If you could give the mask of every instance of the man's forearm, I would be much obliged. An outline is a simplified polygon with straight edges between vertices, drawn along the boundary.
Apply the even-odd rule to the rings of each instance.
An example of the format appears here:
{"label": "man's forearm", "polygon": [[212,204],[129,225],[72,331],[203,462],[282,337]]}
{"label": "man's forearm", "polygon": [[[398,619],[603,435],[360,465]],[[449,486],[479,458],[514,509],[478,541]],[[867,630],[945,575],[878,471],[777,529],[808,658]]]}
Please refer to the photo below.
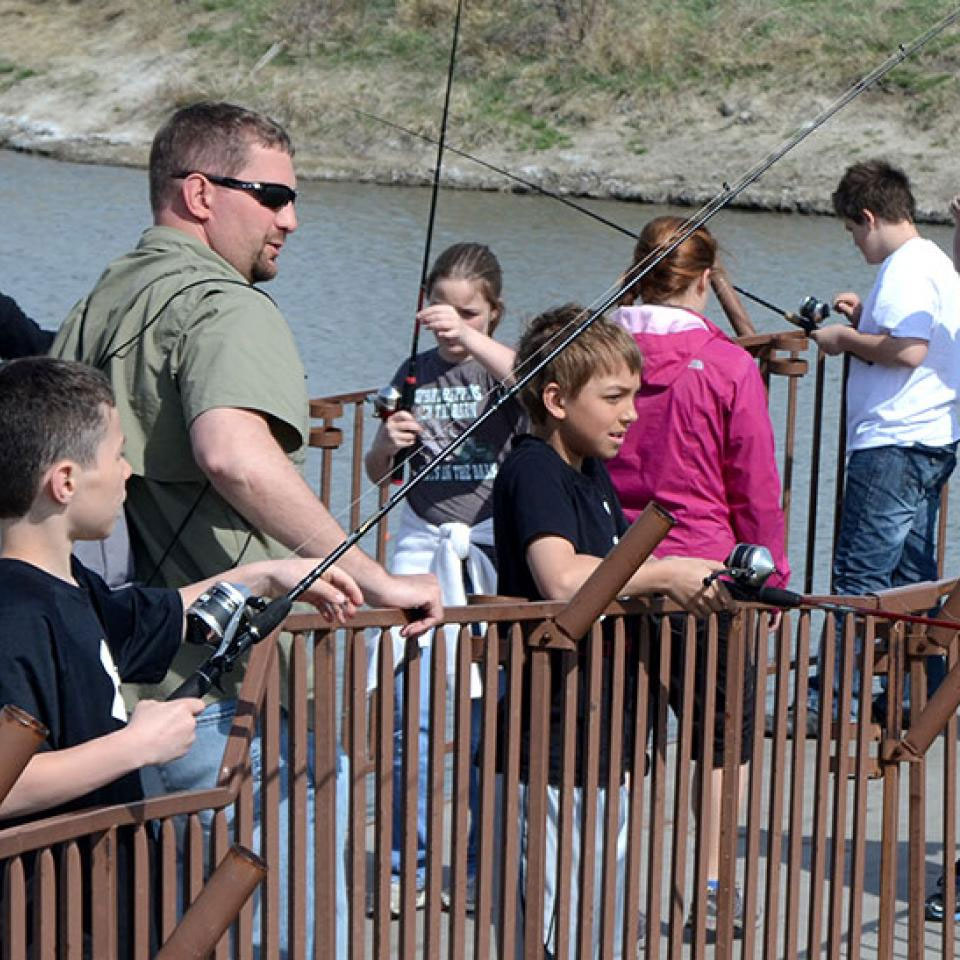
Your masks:
{"label": "man's forearm", "polygon": [[[292,465],[285,462],[280,470],[252,468],[242,477],[212,479],[213,487],[253,527],[279,541],[292,552],[304,556],[325,557],[345,541],[347,535]],[[382,567],[354,546],[338,561],[338,565],[352,575],[364,591],[376,595],[386,574]]]}

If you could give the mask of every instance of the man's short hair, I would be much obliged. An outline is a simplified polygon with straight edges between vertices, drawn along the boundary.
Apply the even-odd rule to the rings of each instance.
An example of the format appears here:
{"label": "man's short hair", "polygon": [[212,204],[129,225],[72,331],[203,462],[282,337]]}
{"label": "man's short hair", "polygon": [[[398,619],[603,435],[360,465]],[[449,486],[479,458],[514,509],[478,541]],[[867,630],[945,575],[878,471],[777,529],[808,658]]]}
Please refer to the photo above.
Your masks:
{"label": "man's short hair", "polygon": [[863,211],[868,210],[878,218],[888,223],[915,222],[916,206],[907,175],[900,169],[883,160],[875,159],[854,164],[848,167],[832,197],[833,208],[838,217],[859,224],[864,222]]}
{"label": "man's short hair", "polygon": [[20,518],[27,514],[36,499],[44,471],[59,460],[70,459],[85,467],[93,463],[107,426],[105,407],[114,407],[114,395],[108,380],[100,371],[81,363],[40,356],[14,360],[0,366],[0,518]]}
{"label": "man's short hair", "polygon": [[279,150],[293,156],[294,148],[286,131],[271,118],[230,103],[202,101],[177,110],[156,134],[151,149],[149,163],[150,201],[154,214],[165,208],[177,190],[173,177],[181,172],[196,171],[223,176],[235,176],[246,165],[251,145],[256,145]]}
{"label": "man's short hair", "polygon": [[[547,423],[548,414],[543,402],[543,391],[549,383],[557,383],[568,397],[575,397],[595,373],[614,373],[622,362],[633,373],[641,373],[642,357],[636,343],[628,332],[608,319],[601,317],[595,321],[536,374],[521,390],[520,399],[534,424],[541,426]],[[530,322],[519,342],[514,363],[514,375],[519,379],[586,319],[588,312],[579,304],[569,303],[543,313]]]}

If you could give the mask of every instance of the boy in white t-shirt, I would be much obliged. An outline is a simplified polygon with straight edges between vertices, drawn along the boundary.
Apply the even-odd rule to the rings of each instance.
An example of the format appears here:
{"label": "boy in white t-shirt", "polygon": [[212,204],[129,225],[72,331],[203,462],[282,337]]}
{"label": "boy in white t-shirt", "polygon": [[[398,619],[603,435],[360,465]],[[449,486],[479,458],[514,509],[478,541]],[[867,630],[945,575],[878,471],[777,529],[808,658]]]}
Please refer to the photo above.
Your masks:
{"label": "boy in white t-shirt", "polygon": [[[960,281],[949,258],[936,244],[919,236],[914,222],[915,204],[907,175],[883,160],[856,163],[847,169],[831,199],[835,209],[867,263],[880,265],[873,287],[865,302],[852,292],[837,294],[833,306],[851,322],[829,326],[811,335],[826,354],[850,353],[850,372],[847,387],[847,462],[841,523],[833,564],[833,591],[838,594],[861,595],[892,587],[937,578],[936,533],[941,489],[954,469],[960,428],[957,400],[960,393]],[[853,695],[859,698],[859,676],[855,673]],[[929,662],[928,666],[942,672],[942,664]]]}

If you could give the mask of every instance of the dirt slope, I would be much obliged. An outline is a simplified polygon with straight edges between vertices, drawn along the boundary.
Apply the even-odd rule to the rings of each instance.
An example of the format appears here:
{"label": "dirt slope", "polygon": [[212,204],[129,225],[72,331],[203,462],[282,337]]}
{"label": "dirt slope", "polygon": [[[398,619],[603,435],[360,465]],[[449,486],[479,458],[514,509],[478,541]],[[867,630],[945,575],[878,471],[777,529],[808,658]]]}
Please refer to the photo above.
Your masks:
{"label": "dirt slope", "polygon": [[[190,45],[190,33],[205,16],[214,22],[217,9],[207,11],[170,0],[134,7],[97,0],[0,0],[0,145],[84,161],[144,164],[152,132],[171,108],[202,96],[227,97],[267,111],[289,126],[297,143],[300,175],[397,183],[424,182],[431,174],[435,147],[356,119],[346,105],[364,105],[390,116],[391,91],[401,91],[403,77],[358,76],[355,67],[323,71],[295,66],[276,72],[269,63],[252,68],[227,52],[211,61],[209,48]],[[736,181],[839,94],[831,90],[814,99],[790,89],[788,79],[772,90],[757,84],[710,95],[614,104],[585,104],[583,126],[569,132],[569,145],[524,153],[504,149],[488,139],[479,147],[452,123],[450,143],[552,189],[657,202],[700,203]],[[778,164],[741,197],[742,206],[827,213],[830,193],[846,162],[880,154],[902,164],[912,176],[924,219],[945,219],[948,200],[960,187],[954,147],[960,134],[958,117],[942,116],[920,128],[910,120],[903,98],[882,91],[864,94]],[[504,178],[450,155],[445,160],[446,181],[464,186],[503,189]]]}

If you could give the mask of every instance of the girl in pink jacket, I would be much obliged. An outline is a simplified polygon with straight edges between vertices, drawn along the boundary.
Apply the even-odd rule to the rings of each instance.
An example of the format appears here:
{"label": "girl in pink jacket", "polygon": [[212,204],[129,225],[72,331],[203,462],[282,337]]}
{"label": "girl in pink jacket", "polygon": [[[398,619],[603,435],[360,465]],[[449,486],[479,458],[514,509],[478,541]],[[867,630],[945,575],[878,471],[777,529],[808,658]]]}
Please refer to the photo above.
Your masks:
{"label": "girl in pink jacket", "polygon": [[[684,556],[726,560],[737,541],[767,545],[778,567],[770,585],[785,586],[790,575],[784,548],[784,518],[780,508],[781,490],[764,385],[753,359],[704,317],[712,271],[716,270],[717,244],[707,229],[702,226],[630,289],[611,318],[632,333],[644,357],[641,388],[636,400],[638,419],[630,428],[620,453],[606,464],[628,519],[632,519],[653,499],[675,515],[677,523],[654,553],[659,556]],[[707,930],[715,933],[719,853],[719,822],[723,759],[726,644],[730,618],[720,618],[717,688],[708,852]],[[675,217],[659,217],[649,222],[640,235],[626,279],[673,238],[685,222]],[[670,699],[675,712],[680,713],[684,656],[697,655],[697,677],[703,677],[706,630],[698,629],[696,651],[684,650],[682,625],[674,624]],[[744,683],[744,703],[740,761],[745,765],[752,751],[755,677],[748,653]],[[697,682],[694,697],[694,743],[702,743],[704,683]],[[734,894],[735,933],[742,933],[744,920],[739,889]],[[745,766],[738,777],[741,795],[747,781]]]}
{"label": "girl in pink jacket", "polygon": [[[636,402],[639,415],[617,457],[607,465],[627,516],[631,521],[652,498],[677,517],[677,524],[654,552],[658,555],[695,556],[724,561],[737,541],[768,546],[778,567],[769,585],[783,587],[789,578],[789,565],[784,550],[784,521],[780,506],[781,490],[764,385],[753,358],[703,316],[710,290],[710,274],[716,267],[716,241],[702,226],[626,294],[612,318],[633,335],[644,357],[641,389]],[[684,223],[677,217],[659,217],[646,224],[634,252],[634,267],[671,238]],[[638,293],[643,303],[634,305]]]}

